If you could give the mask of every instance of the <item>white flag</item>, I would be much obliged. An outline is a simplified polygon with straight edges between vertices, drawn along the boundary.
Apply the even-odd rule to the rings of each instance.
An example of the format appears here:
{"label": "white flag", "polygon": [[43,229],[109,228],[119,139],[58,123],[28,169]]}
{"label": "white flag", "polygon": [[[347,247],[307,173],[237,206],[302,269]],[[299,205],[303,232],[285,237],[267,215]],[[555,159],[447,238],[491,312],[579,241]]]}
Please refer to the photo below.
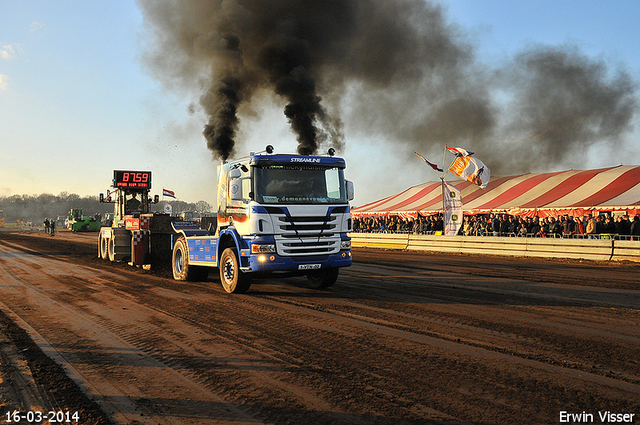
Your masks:
{"label": "white flag", "polygon": [[445,235],[456,236],[463,222],[463,212],[461,191],[454,186],[443,181],[442,190],[443,188],[444,212],[444,225]]}

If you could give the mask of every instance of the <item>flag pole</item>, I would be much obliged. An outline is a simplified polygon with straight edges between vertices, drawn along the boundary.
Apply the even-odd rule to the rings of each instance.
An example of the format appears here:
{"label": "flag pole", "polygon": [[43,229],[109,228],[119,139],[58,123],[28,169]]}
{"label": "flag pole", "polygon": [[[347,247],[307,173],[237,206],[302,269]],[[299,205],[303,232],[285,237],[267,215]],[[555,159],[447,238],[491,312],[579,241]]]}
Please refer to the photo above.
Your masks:
{"label": "flag pole", "polygon": [[446,235],[446,221],[445,223],[446,218],[446,214],[445,195],[445,185],[444,178],[441,179],[442,199],[442,217],[443,227],[442,232],[443,230],[443,236]]}
{"label": "flag pole", "polygon": [[[443,231],[443,235],[446,233],[445,230],[446,223],[445,222],[446,213],[445,208],[446,210],[445,201],[445,197],[444,193],[445,189],[444,180],[453,162],[452,162],[449,167],[446,168],[442,177],[441,178],[442,200],[442,207]],[[445,143],[445,147],[443,150],[443,167],[444,167],[446,156],[447,148],[446,150],[446,145]]]}
{"label": "flag pole", "polygon": [[441,177],[432,166],[428,162],[424,157],[416,152],[413,153],[417,155],[417,156],[425,162],[425,164],[429,165],[429,168],[435,173],[437,177],[441,179]]}
{"label": "flag pole", "polygon": [[[443,161],[442,163],[444,168],[445,161],[446,159],[446,154],[447,148],[446,150],[446,145],[445,143],[445,148],[443,150]],[[444,169],[444,174],[442,178],[446,177],[447,172],[448,174],[448,169],[449,167],[445,168],[447,169]]]}

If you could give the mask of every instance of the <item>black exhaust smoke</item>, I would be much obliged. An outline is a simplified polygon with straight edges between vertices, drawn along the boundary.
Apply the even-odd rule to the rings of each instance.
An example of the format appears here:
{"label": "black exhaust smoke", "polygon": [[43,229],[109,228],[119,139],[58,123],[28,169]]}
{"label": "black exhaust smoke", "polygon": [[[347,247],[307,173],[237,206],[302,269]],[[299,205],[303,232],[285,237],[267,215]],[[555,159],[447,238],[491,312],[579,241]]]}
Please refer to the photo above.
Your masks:
{"label": "black exhaust smoke", "polygon": [[240,111],[254,97],[267,91],[277,94],[284,102],[284,113],[296,135],[300,154],[312,154],[328,144],[340,149],[344,141],[343,117],[351,134],[379,138],[407,145],[407,151],[442,152],[443,144],[460,145],[482,154],[495,173],[522,172],[533,166],[530,160],[542,154],[547,168],[586,159],[587,148],[601,142],[619,148],[639,109],[635,93],[637,85],[624,70],[611,68],[605,61],[588,58],[573,45],[530,47],[505,63],[490,67],[475,59],[473,44],[461,28],[445,21],[442,7],[420,0],[140,0],[154,45],[145,59],[156,76],[169,86],[199,92],[200,105],[209,118],[203,133],[215,157],[225,159],[233,154]]}
{"label": "black exhaust smoke", "polygon": [[239,92],[241,84],[239,80],[233,77],[229,76],[219,83],[219,85],[205,94],[201,99],[201,103],[210,117],[209,123],[205,125],[203,133],[207,142],[208,148],[223,160],[227,159],[233,150],[235,135],[238,123],[237,110],[240,100]]}

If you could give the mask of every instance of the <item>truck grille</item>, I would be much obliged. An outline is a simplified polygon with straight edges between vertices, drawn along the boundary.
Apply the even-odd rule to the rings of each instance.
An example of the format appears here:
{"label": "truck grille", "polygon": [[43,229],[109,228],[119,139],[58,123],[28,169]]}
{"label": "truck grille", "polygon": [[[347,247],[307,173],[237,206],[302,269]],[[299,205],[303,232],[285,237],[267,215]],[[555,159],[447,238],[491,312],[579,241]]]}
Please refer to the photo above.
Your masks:
{"label": "truck grille", "polygon": [[320,216],[316,217],[308,216],[302,216],[294,217],[282,216],[277,218],[279,231],[276,237],[277,250],[280,255],[292,256],[334,254],[340,252],[340,235],[335,231],[338,225],[336,216]]}

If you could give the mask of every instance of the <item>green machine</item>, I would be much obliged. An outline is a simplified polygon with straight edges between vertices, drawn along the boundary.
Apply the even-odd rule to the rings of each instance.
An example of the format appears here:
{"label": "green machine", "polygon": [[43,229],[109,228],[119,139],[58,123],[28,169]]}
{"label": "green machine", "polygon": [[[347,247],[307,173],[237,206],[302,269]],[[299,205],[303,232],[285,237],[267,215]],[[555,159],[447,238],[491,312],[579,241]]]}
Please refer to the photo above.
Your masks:
{"label": "green machine", "polygon": [[68,229],[74,232],[96,232],[100,230],[101,226],[101,222],[92,217],[87,217],[83,216],[83,210],[80,208],[74,208],[69,211],[68,217]]}

